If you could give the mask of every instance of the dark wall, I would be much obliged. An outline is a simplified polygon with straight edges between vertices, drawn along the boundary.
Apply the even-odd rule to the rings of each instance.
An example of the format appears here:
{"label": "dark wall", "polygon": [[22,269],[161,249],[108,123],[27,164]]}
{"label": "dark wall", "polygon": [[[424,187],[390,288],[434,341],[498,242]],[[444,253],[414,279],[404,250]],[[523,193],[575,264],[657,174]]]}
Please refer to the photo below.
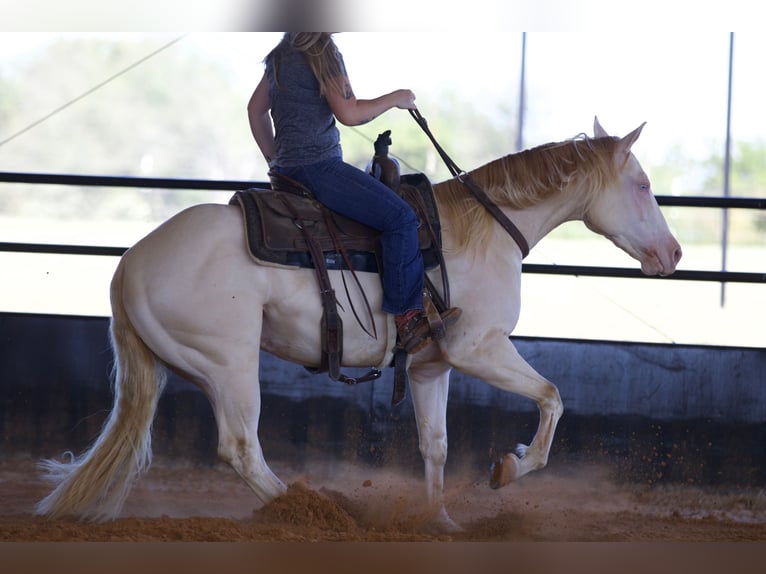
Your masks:
{"label": "dark wall", "polygon": [[[766,350],[544,339],[515,339],[520,353],[542,374],[558,385],[566,408],[553,447],[551,464],[564,464],[572,460],[593,460],[610,464],[620,479],[645,482],[670,481],[759,485],[766,483]],[[111,404],[108,319],[0,313],[0,455],[55,456],[68,449],[81,451],[98,433]],[[295,465],[313,455],[336,456],[377,465],[394,464],[421,471],[417,437],[409,398],[395,408],[390,405],[391,372],[376,382],[349,388],[322,375],[311,375],[301,367],[264,355],[261,373],[264,400],[260,432],[267,458],[289,457]],[[453,373],[449,407],[450,464],[473,465],[483,473],[491,453],[507,452],[517,442],[529,442],[537,426],[537,410],[528,400],[496,390],[486,383]],[[204,464],[214,463],[217,438],[214,419],[208,401],[195,387],[173,375],[160,402],[154,433],[156,455],[188,459]]]}

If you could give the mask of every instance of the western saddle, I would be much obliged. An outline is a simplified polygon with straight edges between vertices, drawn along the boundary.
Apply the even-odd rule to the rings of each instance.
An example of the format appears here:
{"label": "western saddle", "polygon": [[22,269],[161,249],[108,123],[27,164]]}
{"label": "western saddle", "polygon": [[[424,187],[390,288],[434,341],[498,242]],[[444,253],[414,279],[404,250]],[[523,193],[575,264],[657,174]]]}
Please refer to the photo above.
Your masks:
{"label": "western saddle", "polygon": [[[319,367],[305,367],[313,373],[328,372],[330,377],[350,385],[379,378],[382,373],[376,367],[357,379],[340,373],[343,349],[343,328],[334,291],[329,278],[328,270],[349,270],[362,294],[370,327],[365,326],[356,309],[352,308],[356,320],[368,335],[378,337],[372,311],[355,272],[377,272],[381,271],[380,232],[328,209],[318,201],[307,187],[289,177],[271,171],[269,187],[256,187],[236,192],[228,203],[240,206],[244,215],[247,245],[250,255],[261,264],[290,268],[314,268],[323,304],[322,331],[322,361]],[[425,175],[418,173],[397,176],[398,192],[413,208],[419,219],[419,242],[426,270],[441,266],[444,297],[440,296],[427,276],[424,303],[429,316],[437,316],[448,307],[449,291],[445,265],[442,257],[440,223],[431,184]],[[397,346],[394,350],[394,386],[392,402],[395,406],[404,399],[406,389],[406,353]],[[344,273],[343,284],[348,293],[348,287]],[[379,135],[379,140],[389,132]]]}

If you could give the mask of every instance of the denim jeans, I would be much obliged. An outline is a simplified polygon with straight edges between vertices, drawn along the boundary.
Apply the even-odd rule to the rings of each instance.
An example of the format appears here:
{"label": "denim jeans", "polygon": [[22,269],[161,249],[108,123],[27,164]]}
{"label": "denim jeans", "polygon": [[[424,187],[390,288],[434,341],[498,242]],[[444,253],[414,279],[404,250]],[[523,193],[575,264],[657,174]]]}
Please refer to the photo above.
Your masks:
{"label": "denim jeans", "polygon": [[417,228],[418,220],[412,208],[390,188],[363,171],[338,158],[307,165],[292,167],[276,167],[277,171],[302,183],[312,190],[319,201],[332,210],[382,232],[381,238],[383,265],[382,275],[383,291],[382,311],[396,315],[401,314],[411,309],[423,309],[422,294],[424,276],[423,260],[419,249]]}

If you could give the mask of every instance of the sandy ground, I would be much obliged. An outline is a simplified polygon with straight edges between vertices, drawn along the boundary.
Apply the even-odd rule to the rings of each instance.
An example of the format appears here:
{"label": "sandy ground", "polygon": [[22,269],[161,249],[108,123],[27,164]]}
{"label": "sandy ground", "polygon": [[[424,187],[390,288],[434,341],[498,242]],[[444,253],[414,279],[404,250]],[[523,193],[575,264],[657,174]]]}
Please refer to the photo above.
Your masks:
{"label": "sandy ground", "polygon": [[92,525],[71,520],[49,520],[33,515],[34,503],[48,492],[48,485],[39,479],[33,459],[21,458],[0,462],[0,541],[227,541],[351,541],[554,542],[613,541],[634,542],[663,541],[766,541],[766,495],[765,491],[669,485],[618,484],[609,478],[609,470],[583,464],[544,469],[500,490],[491,490],[476,470],[448,474],[446,496],[449,513],[465,530],[450,534],[435,532],[429,527],[430,511],[424,504],[424,491],[421,478],[396,471],[355,466],[346,462],[306,464],[300,473],[278,464],[271,466],[290,486],[287,494],[263,507],[248,488],[225,464],[202,468],[171,461],[158,461],[136,484],[118,521]]}

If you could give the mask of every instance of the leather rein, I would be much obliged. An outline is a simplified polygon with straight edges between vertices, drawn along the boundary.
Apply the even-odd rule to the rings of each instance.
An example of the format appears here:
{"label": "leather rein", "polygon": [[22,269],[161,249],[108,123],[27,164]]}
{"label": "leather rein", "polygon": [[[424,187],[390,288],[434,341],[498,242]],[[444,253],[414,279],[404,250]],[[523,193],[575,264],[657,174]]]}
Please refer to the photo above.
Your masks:
{"label": "leather rein", "polygon": [[428,127],[426,120],[417,109],[410,109],[409,112],[428,137],[454,177],[467,187],[476,198],[514,240],[522,252],[522,258],[526,257],[530,251],[528,243],[518,228],[471,178],[470,174],[460,169],[438,143]]}

